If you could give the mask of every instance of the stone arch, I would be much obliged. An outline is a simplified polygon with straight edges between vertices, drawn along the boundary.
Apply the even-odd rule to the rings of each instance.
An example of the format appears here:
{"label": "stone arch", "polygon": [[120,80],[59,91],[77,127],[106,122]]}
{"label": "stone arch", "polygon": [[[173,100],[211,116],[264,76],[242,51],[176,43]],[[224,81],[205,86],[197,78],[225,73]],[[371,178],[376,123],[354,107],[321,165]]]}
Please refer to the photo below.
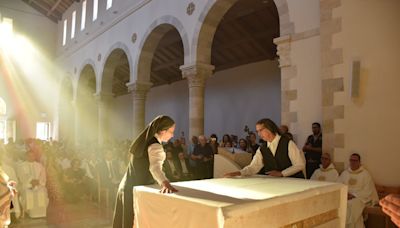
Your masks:
{"label": "stone arch", "polygon": [[[123,55],[125,55],[128,61],[129,70],[129,74],[131,78],[132,72],[132,59],[128,46],[121,42],[118,42],[116,43],[110,47],[105,56],[104,61],[101,66],[101,72],[99,75],[99,82],[97,88],[97,93],[103,92],[110,93],[111,93],[112,86],[113,72],[119,63],[119,58]],[[111,84],[111,87],[107,87],[105,86],[110,86]]]}
{"label": "stone arch", "polygon": [[163,35],[172,29],[176,29],[180,36],[181,40],[183,44],[184,58],[185,64],[189,59],[190,53],[188,35],[183,26],[181,22],[174,16],[167,15],[155,20],[148,28],[144,35],[138,48],[140,50],[137,57],[135,62],[134,69],[137,74],[132,76],[136,76],[136,79],[131,77],[131,82],[134,82],[135,80],[140,81],[149,82],[150,80],[151,65],[153,56],[159,42],[163,37]]}
{"label": "stone arch", "polygon": [[[223,0],[217,1],[209,0],[200,14],[198,22],[195,28],[193,39],[191,45],[191,55],[189,59],[190,63],[194,63],[211,64],[211,53],[213,38],[217,28],[223,17],[227,12],[238,0]],[[287,0],[273,0],[277,8],[279,16],[280,28],[280,36],[294,33],[294,24],[290,22],[289,15]]]}
{"label": "stone arch", "polygon": [[76,89],[75,112],[75,143],[78,144],[89,145],[89,143],[97,142],[98,116],[97,104],[94,95],[96,91],[97,80],[96,76],[95,69],[92,64],[86,64],[82,69],[79,76]]}
{"label": "stone arch", "polygon": [[[92,68],[96,78],[96,81],[98,81],[97,78],[98,73],[96,69],[95,61],[91,59],[86,59],[81,65],[78,71],[76,72],[79,72],[78,76],[74,84],[74,91],[75,91],[74,95],[74,99],[76,99],[77,92],[78,88],[78,84],[80,80],[80,78],[82,74],[83,70],[89,66]],[[97,88],[97,85],[96,86]]]}

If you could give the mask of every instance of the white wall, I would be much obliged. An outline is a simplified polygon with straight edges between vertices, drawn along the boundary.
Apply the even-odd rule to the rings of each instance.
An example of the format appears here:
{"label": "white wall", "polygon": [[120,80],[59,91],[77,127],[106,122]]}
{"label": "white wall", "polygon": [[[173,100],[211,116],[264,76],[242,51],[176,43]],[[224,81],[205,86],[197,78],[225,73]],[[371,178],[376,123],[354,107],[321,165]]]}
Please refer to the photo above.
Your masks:
{"label": "white wall", "polygon": [[[336,72],[345,77],[345,93],[336,95],[335,102],[345,102],[345,120],[335,122],[335,128],[340,132],[345,132],[345,150],[335,154],[335,158],[341,158],[346,164],[350,153],[357,152],[361,154],[362,162],[370,171],[376,183],[386,185],[399,186],[400,160],[399,122],[400,112],[400,79],[399,75],[400,69],[400,31],[399,27],[400,17],[400,2],[396,0],[377,1],[371,0],[355,0],[351,1],[342,1],[342,7],[334,11],[334,15],[342,16],[343,26],[343,31],[334,37],[333,44],[334,48],[344,47],[344,64],[335,68]],[[350,65],[354,57],[361,60],[361,96],[355,99],[350,98]]]}

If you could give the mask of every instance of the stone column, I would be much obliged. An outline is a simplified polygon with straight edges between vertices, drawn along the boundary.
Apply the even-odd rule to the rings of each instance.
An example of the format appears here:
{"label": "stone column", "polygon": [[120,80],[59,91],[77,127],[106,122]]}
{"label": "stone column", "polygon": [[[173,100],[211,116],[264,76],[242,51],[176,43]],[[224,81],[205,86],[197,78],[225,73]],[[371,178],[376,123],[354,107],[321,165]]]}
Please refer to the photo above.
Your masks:
{"label": "stone column", "polygon": [[110,108],[110,104],[113,99],[114,95],[110,93],[106,93],[100,92],[102,93],[94,94],[98,109],[98,145],[103,145],[106,140],[109,139],[109,115],[108,111]]}
{"label": "stone column", "polygon": [[132,138],[135,139],[144,128],[145,126],[145,111],[146,97],[148,92],[152,86],[152,83],[148,82],[138,82],[138,81],[134,83],[129,83],[127,84],[129,91],[132,93],[133,109],[132,134]]}
{"label": "stone column", "polygon": [[194,65],[184,65],[180,67],[183,77],[187,78],[188,82],[189,90],[189,141],[192,136],[198,136],[204,134],[204,99],[205,83],[207,79],[211,76],[215,67],[211,65],[203,64],[198,64]]}
{"label": "stone column", "polygon": [[70,139],[74,141],[72,142],[74,146],[77,146],[79,142],[79,138],[80,136],[78,132],[79,126],[80,122],[79,124],[80,119],[79,112],[78,103],[76,99],[75,99],[71,101],[73,110],[72,112],[74,116],[74,122],[70,124],[72,124],[74,125],[73,128],[73,138]]}
{"label": "stone column", "polygon": [[[281,124],[289,125],[289,129],[293,129],[293,124],[297,123],[297,111],[293,110],[290,106],[290,102],[297,100],[297,88],[290,88],[291,81],[297,76],[296,66],[293,65],[291,61],[291,46],[292,40],[290,35],[286,35],[274,39],[274,42],[277,46],[277,53],[279,56],[279,66],[281,70]],[[298,134],[293,134],[294,138],[296,138]]]}

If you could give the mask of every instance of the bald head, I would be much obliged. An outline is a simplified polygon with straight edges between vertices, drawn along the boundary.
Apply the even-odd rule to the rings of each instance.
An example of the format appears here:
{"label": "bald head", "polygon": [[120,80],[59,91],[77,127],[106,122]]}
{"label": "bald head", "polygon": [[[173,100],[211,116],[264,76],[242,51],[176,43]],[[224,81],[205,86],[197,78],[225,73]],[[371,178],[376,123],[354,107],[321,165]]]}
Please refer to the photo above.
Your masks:
{"label": "bald head", "polygon": [[331,162],[331,157],[329,153],[322,153],[321,158],[321,163],[323,168],[325,169],[330,165],[332,161]]}

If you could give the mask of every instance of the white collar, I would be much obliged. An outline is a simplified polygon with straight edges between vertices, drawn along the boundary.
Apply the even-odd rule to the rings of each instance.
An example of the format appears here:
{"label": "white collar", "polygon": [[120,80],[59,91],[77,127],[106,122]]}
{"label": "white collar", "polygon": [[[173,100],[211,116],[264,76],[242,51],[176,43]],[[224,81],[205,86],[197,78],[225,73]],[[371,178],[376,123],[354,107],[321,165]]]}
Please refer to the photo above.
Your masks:
{"label": "white collar", "polygon": [[162,142],[160,138],[161,138],[156,132],[154,136],[161,145],[162,143]]}
{"label": "white collar", "polygon": [[267,142],[267,146],[270,147],[272,145],[276,147],[279,142],[279,141],[281,137],[280,135],[276,134],[276,135],[272,142]]}

